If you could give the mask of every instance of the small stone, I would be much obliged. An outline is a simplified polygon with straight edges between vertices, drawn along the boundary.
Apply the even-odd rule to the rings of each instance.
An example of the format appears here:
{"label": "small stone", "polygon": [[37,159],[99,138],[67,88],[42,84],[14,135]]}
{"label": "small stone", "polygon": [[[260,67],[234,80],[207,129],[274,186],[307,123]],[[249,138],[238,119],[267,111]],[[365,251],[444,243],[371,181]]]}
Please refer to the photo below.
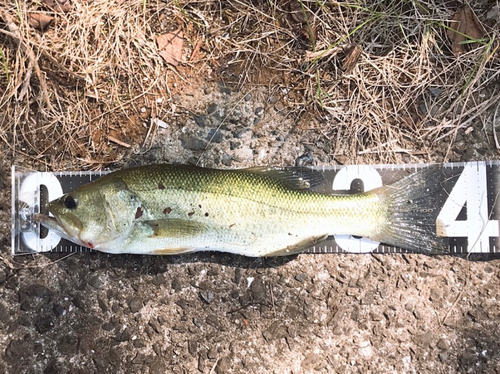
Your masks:
{"label": "small stone", "polygon": [[216,129],[210,129],[210,130],[206,138],[206,139],[208,142],[217,143],[221,143],[223,139],[223,135],[222,132]]}
{"label": "small stone", "polygon": [[201,354],[200,354],[198,358],[198,367],[197,367],[199,371],[203,373],[206,372],[205,359]]}
{"label": "small stone", "polygon": [[93,287],[97,289],[102,289],[106,287],[105,282],[101,274],[97,274],[89,278],[89,284]]}
{"label": "small stone", "polygon": [[64,316],[66,313],[66,309],[61,305],[56,303],[56,304],[53,305],[53,309],[52,307],[55,317],[57,317],[58,318]]}
{"label": "small stone", "polygon": [[423,316],[419,309],[415,309],[413,312],[413,316],[414,315],[416,319],[422,319],[423,317]]}
{"label": "small stone", "polygon": [[271,104],[276,104],[279,100],[279,96],[277,95],[272,95],[268,98],[268,102]]}
{"label": "small stone", "polygon": [[252,99],[252,95],[253,94],[249,93],[244,96],[244,100],[247,102],[251,100]]}
{"label": "small stone", "polygon": [[436,97],[437,97],[441,94],[442,90],[438,88],[434,87],[431,87],[428,89],[431,95],[431,96]]}
{"label": "small stone", "polygon": [[130,311],[133,313],[139,312],[142,309],[143,305],[142,300],[141,300],[138,298],[132,298],[129,302],[128,304],[130,308]]}
{"label": "small stone", "polygon": [[254,112],[255,115],[259,117],[263,117],[262,116],[264,113],[264,108],[262,107],[257,107]]}
{"label": "small stone", "polygon": [[159,334],[161,330],[160,324],[154,319],[151,319],[148,323],[150,327],[154,330],[155,333]]}
{"label": "small stone", "polygon": [[232,92],[230,88],[223,86],[219,86],[219,91],[222,93],[227,95],[231,95]]}
{"label": "small stone", "polygon": [[225,154],[224,156],[223,154],[222,161],[223,165],[228,166],[228,167],[232,166],[232,157],[229,155]]}
{"label": "small stone", "polygon": [[445,352],[440,352],[438,355],[438,356],[440,360],[441,361],[443,362],[447,360],[448,358],[448,354]]}
{"label": "small stone", "polygon": [[207,109],[207,113],[210,115],[214,114],[215,112],[216,114],[217,109],[218,109],[216,104],[215,103],[211,103],[211,105],[210,103]]}
{"label": "small stone", "polygon": [[208,350],[207,355],[207,357],[210,359],[215,359],[217,356],[217,349],[213,347],[212,347]]}
{"label": "small stone", "polygon": [[223,374],[228,373],[231,368],[231,360],[228,358],[230,357],[225,356],[220,359],[215,368],[215,372],[218,374]]}
{"label": "small stone", "polygon": [[180,139],[183,147],[187,149],[196,151],[199,150],[203,150],[206,148],[207,144],[204,140],[198,138],[192,135],[186,134],[185,134],[180,137]]}
{"label": "small stone", "polygon": [[195,356],[198,350],[198,342],[195,340],[189,340],[188,343],[188,351],[191,355]]}
{"label": "small stone", "polygon": [[442,288],[434,288],[432,289],[431,289],[429,298],[431,301],[436,302],[441,300],[443,296],[443,292]]}
{"label": "small stone", "polygon": [[266,294],[266,288],[261,278],[256,278],[252,283],[250,286],[250,290],[252,294],[252,296],[254,300],[262,300],[265,298]]}
{"label": "small stone", "polygon": [[449,344],[445,339],[441,338],[437,343],[436,346],[440,349],[445,351],[449,349]]}
{"label": "small stone", "polygon": [[405,310],[411,313],[412,312],[414,311],[415,306],[415,302],[412,300],[408,302],[405,305]]}
{"label": "small stone", "polygon": [[295,166],[299,167],[302,166],[309,166],[313,163],[314,159],[312,153],[308,151],[300,156],[295,160]]}
{"label": "small stone", "polygon": [[4,283],[6,281],[7,277],[6,272],[2,269],[0,269],[0,284]]}
{"label": "small stone", "polygon": [[35,324],[36,330],[41,334],[43,334],[49,331],[54,327],[53,318],[49,316],[47,317],[43,317],[36,321]]}
{"label": "small stone", "polygon": [[101,309],[103,312],[107,312],[109,309],[109,303],[105,299],[100,296],[97,297],[98,304]]}
{"label": "small stone", "polygon": [[159,287],[163,284],[165,284],[165,276],[162,274],[158,274],[154,277],[153,278],[152,282],[155,286]]}
{"label": "small stone", "polygon": [[195,115],[193,118],[196,124],[201,127],[205,127],[206,125],[206,117],[203,115]]}
{"label": "small stone", "polygon": [[86,313],[87,312],[87,308],[85,303],[81,296],[79,295],[78,295],[74,297],[72,301],[75,306],[80,309]]}
{"label": "small stone", "polygon": [[361,302],[362,305],[370,305],[374,304],[374,296],[373,292],[370,292],[370,291],[366,293],[362,299]]}
{"label": "small stone", "polygon": [[241,146],[241,142],[234,141],[230,141],[230,150],[234,150],[240,147]]}
{"label": "small stone", "polygon": [[4,303],[0,301],[0,321],[4,323],[8,322],[10,318],[9,316],[9,312],[7,307]]}
{"label": "small stone", "polygon": [[179,279],[175,278],[174,278],[171,283],[171,288],[176,292],[180,292],[182,289],[182,284]]}
{"label": "small stone", "polygon": [[306,275],[301,273],[294,276],[296,277],[294,277],[298,282],[302,283],[306,279]]}
{"label": "small stone", "polygon": [[[246,137],[251,137],[252,133],[252,130],[248,128],[246,128],[241,130],[240,130],[233,133],[235,137],[235,138],[242,139]],[[242,144],[238,142],[238,147]]]}
{"label": "small stone", "polygon": [[213,301],[214,297],[214,293],[212,291],[208,290],[204,291],[200,291],[200,297],[205,303],[209,304]]}

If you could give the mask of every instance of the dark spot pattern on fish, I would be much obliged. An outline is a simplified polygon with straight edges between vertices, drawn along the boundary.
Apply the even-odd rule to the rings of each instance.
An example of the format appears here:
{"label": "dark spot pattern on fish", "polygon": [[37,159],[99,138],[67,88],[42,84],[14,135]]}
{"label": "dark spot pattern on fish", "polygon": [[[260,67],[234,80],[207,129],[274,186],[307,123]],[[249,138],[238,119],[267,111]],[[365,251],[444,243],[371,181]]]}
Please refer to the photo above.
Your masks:
{"label": "dark spot pattern on fish", "polygon": [[138,207],[135,214],[135,219],[136,219],[140,218],[143,214],[143,209],[142,211],[141,207]]}
{"label": "dark spot pattern on fish", "polygon": [[164,209],[163,212],[164,214],[168,214],[171,213],[172,209],[169,207],[168,207]]}
{"label": "dark spot pattern on fish", "polygon": [[158,189],[162,190],[166,188],[165,187],[163,184],[159,183],[158,185]]}
{"label": "dark spot pattern on fish", "polygon": [[209,215],[209,213],[207,211],[204,215],[206,216],[204,217],[208,217]]}
{"label": "dark spot pattern on fish", "polygon": [[198,206],[201,210],[202,207],[200,203]]}
{"label": "dark spot pattern on fish", "polygon": [[190,217],[194,215],[194,212],[189,212],[188,215]]}

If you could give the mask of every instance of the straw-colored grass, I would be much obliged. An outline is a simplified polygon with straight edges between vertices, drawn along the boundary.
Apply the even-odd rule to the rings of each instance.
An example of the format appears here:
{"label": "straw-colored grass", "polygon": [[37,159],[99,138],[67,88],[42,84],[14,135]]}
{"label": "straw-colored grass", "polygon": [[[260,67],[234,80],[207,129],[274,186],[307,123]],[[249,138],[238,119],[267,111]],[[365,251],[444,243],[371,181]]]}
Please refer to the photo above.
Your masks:
{"label": "straw-colored grass", "polygon": [[[449,3],[434,1],[368,1],[346,2],[312,1],[245,1],[205,2],[128,0],[73,0],[71,12],[56,13],[39,2],[0,2],[0,137],[14,155],[24,155],[52,166],[70,160],[74,167],[97,167],[123,157],[129,150],[123,145],[139,148],[148,132],[143,122],[153,116],[167,117],[172,94],[187,86],[213,80],[243,89],[263,84],[276,92],[297,117],[299,131],[313,130],[334,143],[332,157],[347,156],[352,159],[360,155],[374,161],[397,161],[402,153],[411,160],[445,160],[456,136],[463,129],[490,121],[500,97],[500,63],[497,19],[487,19],[488,7],[474,9],[487,32],[483,39],[467,46],[466,54],[453,55],[446,32],[455,9]],[[158,54],[155,37],[181,27],[185,38],[183,54],[185,62],[176,68],[166,65]],[[28,25],[30,11],[54,16],[54,23],[43,33]],[[158,104],[157,97],[167,97],[166,101]],[[320,121],[307,121],[312,115]]]}

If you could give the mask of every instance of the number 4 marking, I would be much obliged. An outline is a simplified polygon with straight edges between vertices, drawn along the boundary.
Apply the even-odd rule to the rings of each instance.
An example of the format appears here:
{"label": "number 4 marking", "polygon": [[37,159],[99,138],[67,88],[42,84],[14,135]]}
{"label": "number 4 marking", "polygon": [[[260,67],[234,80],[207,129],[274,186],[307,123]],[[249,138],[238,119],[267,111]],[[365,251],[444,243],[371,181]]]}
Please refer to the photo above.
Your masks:
{"label": "number 4 marking", "polygon": [[[487,192],[487,182],[486,167],[485,163],[466,163],[463,171],[457,181],[436,220],[436,232],[438,236],[447,237],[468,237],[468,252],[489,252],[489,237],[499,237],[499,226],[497,220],[489,220]],[[465,205],[467,203],[467,220],[455,220]]]}

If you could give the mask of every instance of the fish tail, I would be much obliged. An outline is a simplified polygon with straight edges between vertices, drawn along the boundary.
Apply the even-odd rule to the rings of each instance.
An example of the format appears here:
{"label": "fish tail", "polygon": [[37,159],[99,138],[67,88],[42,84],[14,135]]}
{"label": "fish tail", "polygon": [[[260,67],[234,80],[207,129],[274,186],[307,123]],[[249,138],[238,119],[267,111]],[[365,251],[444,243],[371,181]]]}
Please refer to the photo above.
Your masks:
{"label": "fish tail", "polygon": [[417,172],[393,184],[371,191],[378,195],[384,208],[386,218],[378,233],[372,236],[372,239],[408,250],[427,253],[444,253],[449,252],[449,243],[447,238],[438,237],[436,233],[436,220],[441,206],[442,192],[441,183],[445,174],[438,168],[429,168]]}

